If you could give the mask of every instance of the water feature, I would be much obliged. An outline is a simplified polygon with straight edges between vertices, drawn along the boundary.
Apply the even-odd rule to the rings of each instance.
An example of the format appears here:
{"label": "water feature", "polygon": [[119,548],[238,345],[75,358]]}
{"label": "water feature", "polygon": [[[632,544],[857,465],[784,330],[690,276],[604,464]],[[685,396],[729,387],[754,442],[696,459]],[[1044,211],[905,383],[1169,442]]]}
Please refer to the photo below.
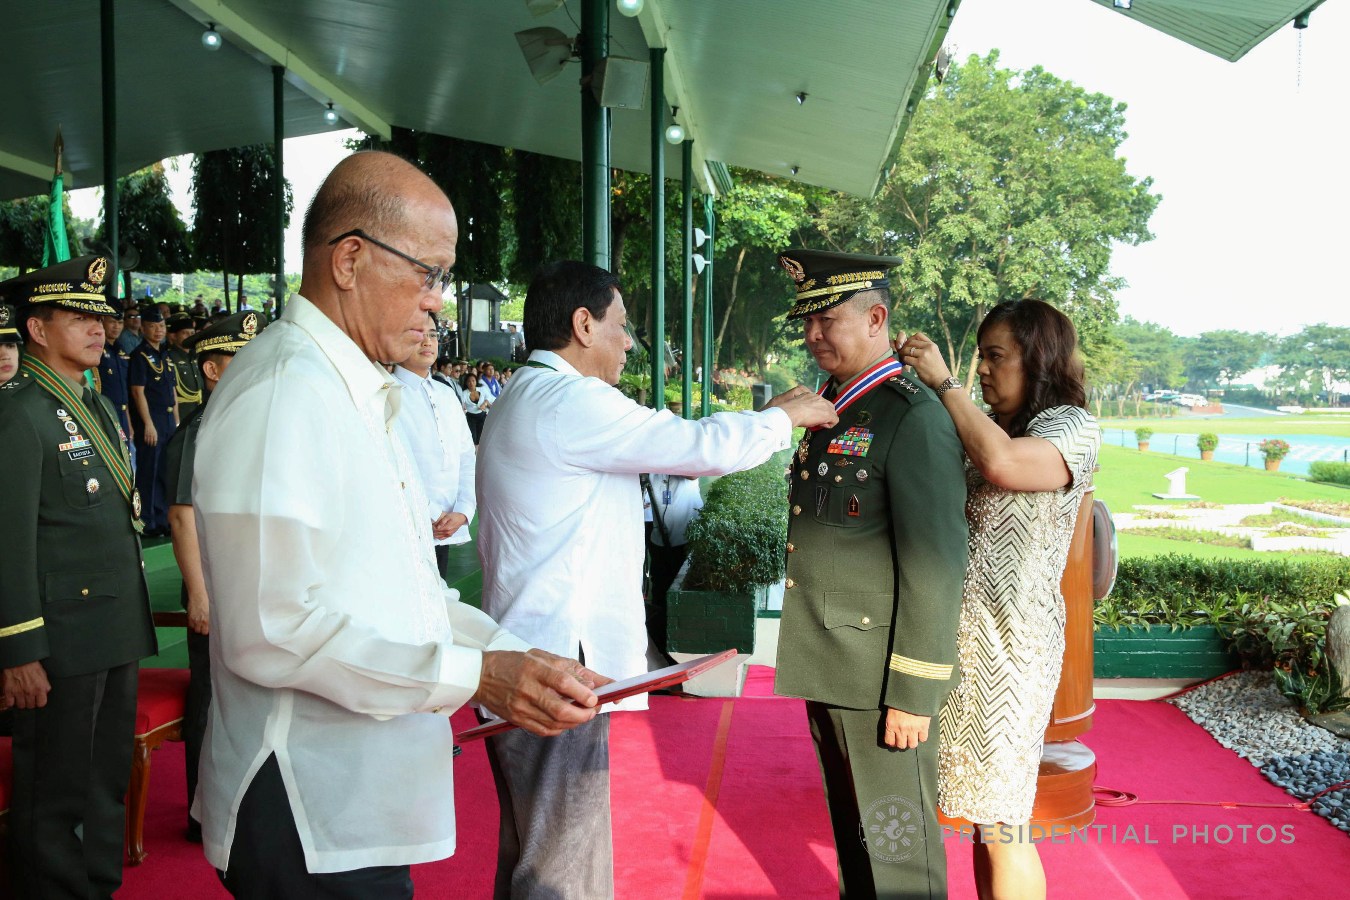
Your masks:
{"label": "water feature", "polygon": [[[1219,442],[1214,455],[1214,460],[1264,469],[1264,459],[1259,450],[1260,441],[1273,438],[1281,439],[1290,444],[1290,452],[1281,462],[1280,471],[1295,474],[1306,475],[1311,461],[1350,461],[1350,438],[1302,434],[1218,434]],[[1157,431],[1150,437],[1150,451],[1199,460],[1196,434],[1180,434]],[[1107,428],[1103,430],[1103,440],[1108,443],[1131,447],[1137,444],[1133,429]]]}

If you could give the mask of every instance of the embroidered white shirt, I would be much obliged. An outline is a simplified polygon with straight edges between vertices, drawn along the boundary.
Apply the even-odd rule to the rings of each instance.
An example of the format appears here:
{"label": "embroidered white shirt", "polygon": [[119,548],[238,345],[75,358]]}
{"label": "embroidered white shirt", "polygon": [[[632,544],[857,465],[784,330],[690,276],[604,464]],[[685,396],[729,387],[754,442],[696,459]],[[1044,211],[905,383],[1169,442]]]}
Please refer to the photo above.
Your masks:
{"label": "embroidered white shirt", "polygon": [[[556,353],[536,350],[529,357],[555,369],[521,368],[511,378],[484,425],[478,460],[479,547],[483,565],[483,609],[532,645],[575,658],[580,647],[589,668],[619,680],[645,672],[646,629],[640,585],[644,548],[639,473],[653,471],[694,476],[721,474],[755,466],[790,444],[790,417],[778,408],[751,413],[725,412],[694,421],[641,406],[598,378],[582,376]],[[617,705],[621,709],[645,709],[645,694]]]}
{"label": "embroidered white shirt", "polygon": [[[423,377],[399,365],[392,375],[404,386],[397,429],[407,444],[428,501],[428,515],[433,522],[446,512],[462,513],[471,522],[476,510],[475,487],[475,449],[461,402],[452,389],[430,377]],[[433,540],[439,545],[462,544],[471,540],[467,522],[449,538]]]}
{"label": "embroidered white shirt", "polygon": [[198,437],[193,496],[207,588],[212,598],[210,644],[214,696],[202,756],[196,804],[209,862],[226,870],[239,805],[255,773],[272,753],[277,757],[310,872],[329,872],[439,860],[455,851],[450,714],[477,690],[483,649],[525,650],[526,646],[444,586],[437,574],[426,519],[427,504],[402,441],[393,433],[401,386],[373,362],[318,308],[296,295],[282,317],[239,353],[212,397]]}

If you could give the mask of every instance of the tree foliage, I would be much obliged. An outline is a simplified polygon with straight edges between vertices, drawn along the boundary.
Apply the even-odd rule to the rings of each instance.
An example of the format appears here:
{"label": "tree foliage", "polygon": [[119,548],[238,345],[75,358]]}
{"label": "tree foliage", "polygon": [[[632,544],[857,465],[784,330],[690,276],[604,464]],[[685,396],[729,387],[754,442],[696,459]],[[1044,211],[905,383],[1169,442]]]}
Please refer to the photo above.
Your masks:
{"label": "tree foliage", "polygon": [[[273,200],[276,191],[273,148],[271,144],[257,144],[233,149],[212,151],[194,156],[191,189],[195,204],[193,231],[194,251],[199,264],[222,272],[228,306],[228,276],[275,271],[277,258],[281,251],[280,236],[273,221]],[[289,223],[294,200],[290,184],[285,180],[285,224]]]}
{"label": "tree foliage", "polygon": [[1203,333],[1193,340],[1186,343],[1183,353],[1183,359],[1188,382],[1198,386],[1214,386],[1227,383],[1256,367],[1260,360],[1262,348],[1270,345],[1270,337],[1233,330],[1216,330]]}
{"label": "tree foliage", "polygon": [[1350,328],[1319,323],[1307,326],[1297,333],[1277,342],[1272,360],[1283,369],[1276,384],[1297,392],[1313,392],[1332,391],[1334,384],[1350,382]]}
{"label": "tree foliage", "polygon": [[[50,207],[50,197],[46,195],[0,202],[0,266],[14,266],[22,272],[42,265],[43,253],[44,229]],[[63,195],[63,211],[68,227],[73,222],[67,195]],[[72,253],[78,255],[78,246],[75,233],[70,235]]]}
{"label": "tree foliage", "polygon": [[1114,321],[1113,295],[1123,284],[1109,272],[1113,243],[1135,244],[1152,239],[1146,225],[1158,202],[1150,179],[1130,176],[1118,152],[1125,136],[1124,105],[1058,78],[1038,67],[1022,73],[999,68],[995,52],[955,65],[919,108],[890,176],[875,200],[841,196],[822,208],[816,223],[829,243],[839,250],[900,255],[904,261],[891,278],[901,324],[926,328],[943,342],[954,366],[971,351],[975,327],[993,305],[1006,300],[1036,297],[1066,309],[1079,324]]}
{"label": "tree foliage", "polygon": [[[163,163],[159,162],[117,180],[118,202],[118,237],[120,246],[134,248],[138,254],[137,270],[154,273],[177,273],[189,271],[193,268],[187,229],[171,199],[170,187]],[[107,244],[106,223],[100,223],[95,236],[96,240]]]}

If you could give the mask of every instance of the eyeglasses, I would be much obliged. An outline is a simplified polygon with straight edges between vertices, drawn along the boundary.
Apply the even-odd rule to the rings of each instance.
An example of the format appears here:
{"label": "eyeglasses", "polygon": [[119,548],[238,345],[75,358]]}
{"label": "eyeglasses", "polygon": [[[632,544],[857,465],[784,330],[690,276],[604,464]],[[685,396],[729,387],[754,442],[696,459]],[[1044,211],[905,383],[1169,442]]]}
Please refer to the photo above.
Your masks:
{"label": "eyeglasses", "polygon": [[358,237],[407,261],[428,272],[424,282],[424,288],[431,289],[439,282],[441,294],[445,293],[453,279],[453,273],[449,270],[438,265],[434,266],[426,263],[375,238],[358,228],[343,233],[328,242],[329,247],[349,237]]}

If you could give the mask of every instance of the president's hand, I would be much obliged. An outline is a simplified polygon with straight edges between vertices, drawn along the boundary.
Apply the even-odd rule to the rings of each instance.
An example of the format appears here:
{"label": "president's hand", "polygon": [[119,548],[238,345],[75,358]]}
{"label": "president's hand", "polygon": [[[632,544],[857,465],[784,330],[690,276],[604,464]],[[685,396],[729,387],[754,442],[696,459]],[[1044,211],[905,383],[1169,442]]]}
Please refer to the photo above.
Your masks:
{"label": "president's hand", "polygon": [[900,750],[917,748],[919,744],[926,741],[928,737],[931,717],[915,715],[898,709],[887,708],[885,719],[885,742],[887,746]]}
{"label": "president's hand", "polygon": [[766,404],[764,408],[777,407],[787,413],[794,427],[814,427],[818,426],[831,427],[838,423],[838,416],[832,404],[804,386],[798,385],[775,397]]}
{"label": "president's hand", "polygon": [[535,648],[525,653],[509,651],[484,651],[479,688],[471,699],[481,704],[494,714],[538,736],[554,736],[591,720],[596,714],[598,701],[591,688],[610,683],[611,679],[593,672],[576,661]]}

